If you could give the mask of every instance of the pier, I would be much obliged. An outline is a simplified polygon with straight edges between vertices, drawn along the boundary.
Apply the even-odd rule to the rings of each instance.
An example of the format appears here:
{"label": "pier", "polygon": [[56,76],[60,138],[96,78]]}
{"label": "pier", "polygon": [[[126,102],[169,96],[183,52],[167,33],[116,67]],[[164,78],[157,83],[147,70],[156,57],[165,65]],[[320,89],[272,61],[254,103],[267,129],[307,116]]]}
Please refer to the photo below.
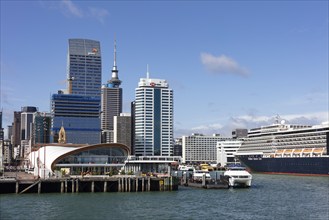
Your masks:
{"label": "pier", "polygon": [[138,192],[161,191],[173,191],[178,190],[179,179],[175,177],[171,177],[131,176],[125,175],[127,176],[107,177],[99,177],[95,176],[85,177],[55,178],[30,180],[32,179],[21,179],[9,178],[0,180],[0,194],[13,193],[19,194],[28,193],[76,193],[89,192],[93,193],[100,192]]}

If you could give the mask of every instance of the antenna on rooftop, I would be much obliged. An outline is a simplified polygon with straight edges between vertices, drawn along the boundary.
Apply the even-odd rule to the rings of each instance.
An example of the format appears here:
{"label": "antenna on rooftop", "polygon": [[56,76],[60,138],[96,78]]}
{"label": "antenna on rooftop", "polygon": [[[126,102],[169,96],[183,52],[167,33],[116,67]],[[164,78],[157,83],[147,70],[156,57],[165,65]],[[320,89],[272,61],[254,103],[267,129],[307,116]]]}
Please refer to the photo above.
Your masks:
{"label": "antenna on rooftop", "polygon": [[147,63],[147,79],[149,79],[149,65]]}

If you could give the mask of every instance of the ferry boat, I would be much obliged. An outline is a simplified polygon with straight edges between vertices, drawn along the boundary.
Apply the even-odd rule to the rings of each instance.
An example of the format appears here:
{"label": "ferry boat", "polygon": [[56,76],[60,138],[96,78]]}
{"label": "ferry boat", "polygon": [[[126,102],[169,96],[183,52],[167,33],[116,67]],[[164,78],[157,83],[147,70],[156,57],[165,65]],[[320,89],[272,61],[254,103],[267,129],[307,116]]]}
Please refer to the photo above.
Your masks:
{"label": "ferry boat", "polygon": [[246,168],[242,167],[231,167],[226,171],[224,172],[224,176],[229,178],[229,186],[234,187],[249,187],[251,186],[252,176],[247,170],[246,172]]}
{"label": "ferry boat", "polygon": [[282,120],[281,123],[276,123],[272,125],[249,130],[247,138],[245,138],[241,146],[238,150],[235,155],[243,165],[247,167],[253,172],[290,174],[313,175],[329,175],[329,124],[325,123],[313,126],[284,124],[286,123]]}

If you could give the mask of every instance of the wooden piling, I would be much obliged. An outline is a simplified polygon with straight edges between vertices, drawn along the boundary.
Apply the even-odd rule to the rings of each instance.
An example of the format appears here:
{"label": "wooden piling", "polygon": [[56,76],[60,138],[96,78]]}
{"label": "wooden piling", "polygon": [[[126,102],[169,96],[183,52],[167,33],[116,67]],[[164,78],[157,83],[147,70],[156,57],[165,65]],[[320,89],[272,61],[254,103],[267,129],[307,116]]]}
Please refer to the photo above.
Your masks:
{"label": "wooden piling", "polygon": [[107,192],[107,181],[104,181],[104,183],[103,192]]}
{"label": "wooden piling", "polygon": [[72,188],[71,192],[74,193],[75,190],[73,189],[75,189],[74,184],[75,186],[74,181],[74,179],[71,180],[72,184]]}
{"label": "wooden piling", "polygon": [[144,192],[144,185],[145,179],[146,178],[142,177],[142,192]]}
{"label": "wooden piling", "polygon": [[79,183],[77,178],[76,180],[76,191],[78,194],[79,190]]}
{"label": "wooden piling", "polygon": [[41,180],[38,184],[38,194],[42,193],[41,192]]}
{"label": "wooden piling", "polygon": [[16,181],[16,194],[18,194],[19,190],[19,183],[20,182]]}
{"label": "wooden piling", "polygon": [[92,181],[91,186],[91,192],[94,192],[94,181]]}
{"label": "wooden piling", "polygon": [[61,181],[61,193],[65,192],[64,191],[64,181]]}
{"label": "wooden piling", "polygon": [[150,182],[150,177],[148,177],[148,183],[147,187],[148,187],[147,191],[150,191],[150,187],[151,183],[150,185],[151,180]]}

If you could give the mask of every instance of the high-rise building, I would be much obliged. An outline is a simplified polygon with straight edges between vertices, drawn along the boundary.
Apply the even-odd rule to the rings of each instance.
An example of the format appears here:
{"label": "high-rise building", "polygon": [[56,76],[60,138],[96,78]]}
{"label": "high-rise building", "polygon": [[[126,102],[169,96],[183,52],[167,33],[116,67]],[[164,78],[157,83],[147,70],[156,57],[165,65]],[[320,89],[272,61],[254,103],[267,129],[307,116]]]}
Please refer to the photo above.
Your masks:
{"label": "high-rise building", "polygon": [[137,88],[135,90],[135,115],[134,113],[135,121],[135,144],[134,148],[136,156],[172,156],[173,154],[173,90],[169,88],[167,81],[162,79],[153,79],[149,78],[149,74],[147,72],[147,78],[141,78]]}
{"label": "high-rise building", "polygon": [[67,62],[67,77],[69,85],[69,93],[86,96],[91,96],[100,97],[101,91],[101,77],[102,71],[101,54],[100,43],[99,41],[84,39],[69,39],[69,44]]}
{"label": "high-rise building", "polygon": [[122,88],[120,88],[121,80],[119,80],[116,59],[116,41],[114,44],[114,62],[112,70],[112,77],[107,83],[102,86],[101,91],[101,118],[102,140],[103,143],[110,143],[114,142],[113,132],[114,126],[113,122],[115,116],[119,116],[122,111]]}
{"label": "high-rise building", "polygon": [[38,111],[39,110],[35,107],[31,106],[21,107],[21,140],[30,140],[32,133],[33,115],[34,113]]}
{"label": "high-rise building", "polygon": [[84,39],[69,39],[68,57],[67,64],[67,76],[68,88],[67,94],[60,92],[57,94],[53,94],[51,99],[52,129],[51,127],[53,140],[52,141],[57,142],[60,129],[61,129],[62,125],[65,129],[67,137],[67,143],[82,144],[93,144],[100,143],[101,126],[100,121],[101,87],[101,71],[102,67],[101,60],[101,50],[99,41]]}
{"label": "high-rise building", "polygon": [[51,122],[51,115],[52,114],[43,112],[44,113],[39,112],[35,112],[33,116],[33,143],[32,141],[33,144],[42,143],[50,143]]}
{"label": "high-rise building", "polygon": [[120,143],[125,145],[129,147],[130,151],[131,149],[131,114],[129,113],[121,113],[120,116],[114,116],[114,143]]}
{"label": "high-rise building", "polygon": [[53,94],[51,100],[52,128],[53,142],[57,142],[58,138],[59,132],[62,126],[65,128],[67,140],[67,143],[80,144],[95,144],[100,143],[100,136],[101,132],[100,127],[100,119],[99,115],[100,105],[100,98],[98,97],[85,96],[69,94]]}
{"label": "high-rise building", "polygon": [[13,147],[17,147],[21,142],[21,112],[19,111],[14,111],[13,128],[13,139],[12,137],[13,142],[12,143]]}

